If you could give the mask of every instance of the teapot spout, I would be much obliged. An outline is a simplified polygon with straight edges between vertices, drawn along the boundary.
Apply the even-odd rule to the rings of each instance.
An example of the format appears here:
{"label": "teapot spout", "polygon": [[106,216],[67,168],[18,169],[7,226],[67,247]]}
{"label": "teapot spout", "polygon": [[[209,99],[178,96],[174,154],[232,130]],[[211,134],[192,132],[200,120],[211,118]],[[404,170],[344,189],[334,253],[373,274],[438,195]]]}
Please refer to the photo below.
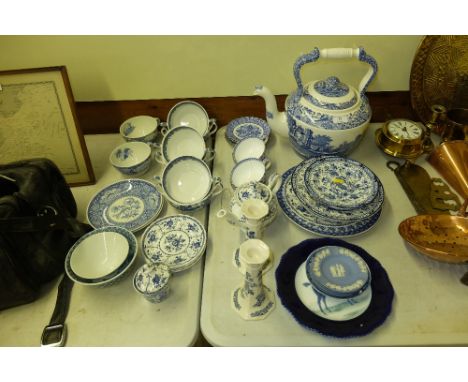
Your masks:
{"label": "teapot spout", "polygon": [[254,95],[258,95],[262,97],[265,101],[266,109],[266,118],[268,123],[274,132],[283,137],[288,137],[288,127],[287,120],[285,112],[278,112],[277,104],[275,97],[271,91],[266,87],[262,85],[257,85],[254,91]]}

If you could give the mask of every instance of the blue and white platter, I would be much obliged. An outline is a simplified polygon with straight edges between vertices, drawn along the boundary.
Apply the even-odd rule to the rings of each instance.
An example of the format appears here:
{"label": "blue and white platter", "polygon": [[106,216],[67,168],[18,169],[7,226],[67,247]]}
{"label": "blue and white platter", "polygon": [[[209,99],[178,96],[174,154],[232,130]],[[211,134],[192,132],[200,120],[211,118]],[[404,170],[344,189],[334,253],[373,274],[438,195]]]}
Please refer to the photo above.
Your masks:
{"label": "blue and white platter", "polygon": [[[107,226],[89,232],[78,239],[70,249],[65,259],[65,272],[71,280],[79,284],[94,286],[106,286],[114,284],[122,278],[127,272],[136,259],[138,251],[138,245],[137,240],[134,234],[124,228],[116,226]],[[71,255],[76,247],[84,240],[91,235],[104,231],[107,232],[115,232],[123,236],[128,242],[128,251],[124,260],[120,266],[112,272],[101,277],[93,278],[87,278],[77,275],[73,270],[71,263]]]}
{"label": "blue and white platter", "polygon": [[372,299],[372,289],[370,285],[365,289],[363,293],[351,298],[337,298],[326,295],[314,288],[307,277],[306,270],[306,261],[299,266],[296,272],[295,279],[295,289],[300,300],[308,310],[320,317],[333,321],[348,321],[361,315],[366,311],[370,304]]}
{"label": "blue and white platter", "polygon": [[305,172],[303,181],[312,198],[321,204],[340,210],[350,210],[368,205],[377,196],[378,190],[378,183],[376,175],[367,167],[363,164],[355,160],[347,158],[332,156],[322,157],[310,163]]}
{"label": "blue and white platter", "polygon": [[290,220],[301,228],[307,231],[320,236],[347,237],[353,236],[364,233],[374,226],[381,214],[381,209],[367,218],[349,222],[343,222],[340,220],[332,220],[316,214],[312,212],[303,205],[294,192],[291,181],[291,177],[295,170],[295,166],[287,171],[282,176],[283,182],[277,193],[278,203],[285,214]]}
{"label": "blue and white platter", "polygon": [[139,179],[129,179],[116,182],[104,188],[95,195],[91,200],[87,209],[87,217],[90,224],[93,228],[99,228],[111,225],[123,227],[132,232],[135,232],[145,227],[157,217],[162,210],[163,202],[162,196],[153,184],[147,181]]}
{"label": "blue and white platter", "polygon": [[259,138],[266,142],[268,141],[271,129],[265,120],[257,117],[245,116],[247,117],[241,117],[233,120],[227,125],[225,135],[226,133],[226,137],[231,143],[236,144],[240,141],[246,138],[255,137]]}
{"label": "blue and white platter", "polygon": [[313,251],[308,257],[306,261],[306,274],[309,281],[319,291],[329,296],[339,298],[349,298],[357,296],[365,290],[368,286],[371,278],[369,268],[363,259],[356,253],[348,248],[337,246],[324,246]]}
{"label": "blue and white platter", "polygon": [[368,220],[382,209],[384,201],[384,188],[377,176],[375,179],[377,190],[376,196],[367,204],[347,210],[342,210],[330,207],[329,205],[320,203],[310,193],[306,185],[305,177],[311,166],[319,160],[318,158],[311,158],[300,163],[291,174],[291,186],[294,194],[299,200],[302,205],[312,214],[320,216],[326,221],[348,223],[354,222],[360,220]]}
{"label": "blue and white platter", "polygon": [[206,231],[203,225],[195,218],[185,215],[175,215],[158,219],[149,226],[142,235],[142,247],[144,256],[149,262],[156,263],[166,263],[172,272],[179,272],[187,269],[196,264],[203,254],[206,247],[207,239]]}

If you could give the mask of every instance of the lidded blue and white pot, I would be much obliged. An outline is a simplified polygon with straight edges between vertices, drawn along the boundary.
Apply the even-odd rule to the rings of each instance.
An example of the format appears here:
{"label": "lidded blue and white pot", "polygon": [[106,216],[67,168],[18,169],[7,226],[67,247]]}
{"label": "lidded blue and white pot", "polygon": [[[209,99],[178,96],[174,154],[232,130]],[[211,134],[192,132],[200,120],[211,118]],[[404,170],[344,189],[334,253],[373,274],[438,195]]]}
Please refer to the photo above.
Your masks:
{"label": "lidded blue and white pot", "polygon": [[[284,136],[288,136],[295,150],[302,156],[306,158],[323,155],[338,155],[345,156],[358,145],[368,127],[372,114],[365,92],[377,73],[377,62],[361,48],[351,49],[344,48],[322,49],[315,48],[311,52],[298,58],[294,65],[294,74],[298,88],[286,98],[284,114],[278,112],[269,89],[263,86],[257,86],[255,92],[266,100],[267,121],[274,131]],[[316,62],[319,58],[337,59],[354,58],[371,65],[361,82],[358,89],[344,83],[336,76],[331,76],[327,78],[313,81],[304,86],[300,74],[301,67],[308,63]]]}

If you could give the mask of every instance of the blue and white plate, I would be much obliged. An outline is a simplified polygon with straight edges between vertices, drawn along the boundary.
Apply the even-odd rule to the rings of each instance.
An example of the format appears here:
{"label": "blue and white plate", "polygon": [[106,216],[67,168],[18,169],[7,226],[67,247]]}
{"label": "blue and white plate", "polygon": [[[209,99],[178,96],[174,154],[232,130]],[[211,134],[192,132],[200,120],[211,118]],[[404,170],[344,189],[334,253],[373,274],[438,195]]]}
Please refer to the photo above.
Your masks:
{"label": "blue and white plate", "polygon": [[366,288],[364,292],[357,296],[350,298],[336,298],[326,295],[315,289],[308,279],[306,273],[306,261],[298,267],[295,277],[295,288],[299,298],[306,308],[316,315],[329,320],[336,321],[347,321],[359,316],[365,312],[371,303],[372,297],[372,289],[370,285]]}
{"label": "blue and white plate", "polygon": [[291,182],[291,176],[295,170],[295,166],[287,171],[282,175],[283,181],[281,186],[277,193],[278,202],[285,215],[295,224],[309,232],[322,236],[345,237],[353,236],[364,233],[374,226],[381,214],[381,208],[373,215],[365,219],[355,221],[347,223],[343,223],[339,220],[333,220],[325,218],[312,212],[303,205],[294,192]]}
{"label": "blue and white plate", "polygon": [[259,138],[266,142],[268,141],[271,129],[265,120],[255,117],[245,116],[247,117],[241,117],[233,120],[227,125],[226,130],[226,137],[231,143],[236,144],[240,141],[246,138],[255,137]]}
{"label": "blue and white plate", "polygon": [[306,261],[306,270],[307,278],[317,290],[329,296],[339,298],[349,298],[357,296],[361,293],[368,287],[370,280],[370,271],[365,261],[356,253],[348,248],[337,246],[324,246],[313,251],[308,257]]}
{"label": "blue and white plate", "polygon": [[378,183],[376,175],[368,168],[363,164],[353,159],[331,156],[326,157],[322,157],[310,163],[305,172],[303,181],[312,198],[320,204],[333,208],[341,210],[350,210],[366,206],[377,196],[378,190]]}
{"label": "blue and white plate", "polygon": [[[138,245],[137,240],[134,234],[124,228],[115,226],[108,226],[91,231],[79,238],[70,249],[65,259],[65,271],[69,278],[78,284],[94,286],[107,286],[115,283],[123,277],[131,267],[137,257],[138,249]],[[80,276],[74,272],[71,266],[71,258],[75,248],[85,239],[90,236],[102,232],[115,232],[123,236],[128,242],[128,253],[121,265],[112,272],[104,276],[95,278],[86,278]]]}
{"label": "blue and white plate", "polygon": [[116,182],[104,188],[95,195],[90,202],[87,209],[87,215],[90,225],[94,228],[99,228],[111,225],[123,227],[132,232],[135,232],[145,227],[157,217],[161,211],[163,204],[163,199],[160,193],[153,184],[147,181],[138,179],[129,179]]}
{"label": "blue and white plate", "polygon": [[196,264],[203,254],[206,246],[207,240],[206,230],[198,220],[192,217],[185,215],[176,215],[158,219],[147,228],[143,234],[142,239],[142,244],[143,254],[149,262],[158,263],[166,263],[172,272],[177,272],[185,270]]}
{"label": "blue and white plate", "polygon": [[318,158],[312,158],[302,162],[296,166],[291,176],[291,185],[294,193],[304,207],[312,214],[320,216],[327,221],[336,222],[349,223],[361,220],[368,220],[382,209],[384,201],[384,187],[376,176],[377,192],[376,197],[368,204],[355,208],[347,210],[340,210],[318,202],[310,193],[304,180],[308,170],[313,164],[317,162]]}

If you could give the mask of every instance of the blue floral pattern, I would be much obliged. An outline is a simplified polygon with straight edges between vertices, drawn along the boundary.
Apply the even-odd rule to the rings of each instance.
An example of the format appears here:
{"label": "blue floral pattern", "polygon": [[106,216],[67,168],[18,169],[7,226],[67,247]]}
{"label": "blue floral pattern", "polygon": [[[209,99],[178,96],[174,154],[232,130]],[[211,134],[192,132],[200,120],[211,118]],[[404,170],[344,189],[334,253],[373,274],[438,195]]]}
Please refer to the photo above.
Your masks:
{"label": "blue floral pattern", "polygon": [[115,225],[123,227],[132,232],[134,232],[143,228],[157,217],[161,210],[163,205],[163,199],[161,195],[154,185],[147,181],[139,179],[129,179],[116,182],[106,187],[97,193],[92,199],[87,210],[87,217],[89,222],[93,228],[99,228],[111,225]]}
{"label": "blue floral pattern", "polygon": [[349,222],[343,222],[340,220],[333,220],[330,216],[326,217],[321,216],[312,212],[302,204],[293,190],[291,183],[291,177],[295,170],[295,166],[283,174],[283,183],[277,193],[278,202],[285,215],[295,224],[309,232],[323,236],[344,237],[358,235],[370,229],[377,221],[381,213],[381,208],[372,215],[365,219],[357,220],[353,220]]}
{"label": "blue floral pattern", "polygon": [[247,117],[241,117],[233,120],[227,125],[226,130],[226,137],[231,143],[236,144],[241,140],[246,138],[255,137],[259,138],[266,142],[268,139],[271,131],[270,127],[265,120],[255,117],[245,116]]}
{"label": "blue floral pattern", "polygon": [[172,272],[177,272],[187,269],[192,266],[200,259],[204,252],[206,245],[206,231],[202,224],[196,219],[186,215],[176,215],[159,219],[149,226],[143,234],[142,239],[142,245],[143,253],[147,260],[155,263],[162,262],[168,265]]}

